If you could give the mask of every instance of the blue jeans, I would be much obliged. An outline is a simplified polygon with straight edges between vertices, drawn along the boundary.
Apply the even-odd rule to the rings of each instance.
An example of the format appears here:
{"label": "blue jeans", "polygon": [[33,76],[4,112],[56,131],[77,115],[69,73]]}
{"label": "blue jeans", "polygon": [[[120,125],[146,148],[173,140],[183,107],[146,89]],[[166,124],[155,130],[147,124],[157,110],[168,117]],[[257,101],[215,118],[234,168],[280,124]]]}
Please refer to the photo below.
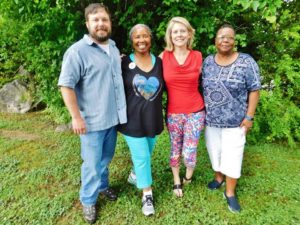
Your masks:
{"label": "blue jeans", "polygon": [[138,138],[124,135],[126,141],[129,147],[131,154],[132,161],[134,166],[134,171],[136,175],[137,179],[137,187],[140,189],[146,188],[151,186],[152,182],[151,161],[151,157],[155,144],[156,140],[156,136],[155,138],[145,137],[140,137]]}
{"label": "blue jeans", "polygon": [[108,176],[109,176],[108,166],[112,159],[115,151],[116,141],[117,137],[116,126],[108,129],[94,132],[89,132],[85,134],[80,136],[81,144],[81,156],[83,161],[81,169],[81,179],[80,200],[83,205],[87,206],[96,204],[99,193],[107,189],[109,186]]}

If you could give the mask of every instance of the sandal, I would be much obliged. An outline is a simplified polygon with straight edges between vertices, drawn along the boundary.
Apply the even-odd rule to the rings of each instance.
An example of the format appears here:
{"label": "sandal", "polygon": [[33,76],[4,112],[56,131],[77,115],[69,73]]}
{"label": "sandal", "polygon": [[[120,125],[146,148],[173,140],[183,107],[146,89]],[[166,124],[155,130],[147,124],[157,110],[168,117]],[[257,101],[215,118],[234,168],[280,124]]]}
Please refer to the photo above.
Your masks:
{"label": "sandal", "polygon": [[177,198],[178,197],[182,197],[183,195],[182,189],[182,185],[180,184],[174,184],[173,187],[173,191]]}
{"label": "sandal", "polygon": [[192,182],[192,177],[188,178],[190,179],[186,178],[186,176],[184,176],[182,180],[182,184],[184,185],[189,184]]}

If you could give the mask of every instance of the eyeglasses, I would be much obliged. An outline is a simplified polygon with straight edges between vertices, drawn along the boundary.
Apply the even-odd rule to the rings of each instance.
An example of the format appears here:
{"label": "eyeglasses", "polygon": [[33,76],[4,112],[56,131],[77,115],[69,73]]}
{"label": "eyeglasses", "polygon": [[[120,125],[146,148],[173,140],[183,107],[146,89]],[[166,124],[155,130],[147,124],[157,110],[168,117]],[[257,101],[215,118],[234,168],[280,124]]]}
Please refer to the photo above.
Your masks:
{"label": "eyeglasses", "polygon": [[234,37],[230,36],[219,36],[216,38],[222,41],[226,40],[225,39],[229,41],[233,41],[236,39]]}

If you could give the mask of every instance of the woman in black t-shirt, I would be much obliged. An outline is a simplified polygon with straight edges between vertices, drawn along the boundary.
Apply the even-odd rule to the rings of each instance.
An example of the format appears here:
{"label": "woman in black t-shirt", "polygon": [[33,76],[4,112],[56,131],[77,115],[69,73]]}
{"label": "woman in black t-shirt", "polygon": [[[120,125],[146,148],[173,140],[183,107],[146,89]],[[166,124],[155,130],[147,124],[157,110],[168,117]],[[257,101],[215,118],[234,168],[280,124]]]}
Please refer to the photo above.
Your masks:
{"label": "woman in black t-shirt", "polygon": [[150,53],[151,41],[152,34],[150,28],[143,24],[137,24],[130,30],[130,38],[134,52],[122,59],[122,73],[126,96],[128,122],[119,126],[119,130],[124,136],[130,150],[133,163],[134,169],[129,176],[128,182],[136,185],[139,189],[143,189],[143,195],[142,202],[143,204],[142,211],[146,216],[154,214],[152,188],[151,161],[151,157],[156,140],[156,136],[162,132],[163,128],[162,99],[163,80],[162,75],[162,63],[160,58],[156,57]]}

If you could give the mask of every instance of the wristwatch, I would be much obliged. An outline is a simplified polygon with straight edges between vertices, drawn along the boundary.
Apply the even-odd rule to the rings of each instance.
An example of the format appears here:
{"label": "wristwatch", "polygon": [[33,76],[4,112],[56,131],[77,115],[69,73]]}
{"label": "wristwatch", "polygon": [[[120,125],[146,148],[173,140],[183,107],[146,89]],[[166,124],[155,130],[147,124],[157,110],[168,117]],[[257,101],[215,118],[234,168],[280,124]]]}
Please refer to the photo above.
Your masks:
{"label": "wristwatch", "polygon": [[247,115],[245,115],[245,119],[249,121],[253,121],[254,119],[254,117]]}

